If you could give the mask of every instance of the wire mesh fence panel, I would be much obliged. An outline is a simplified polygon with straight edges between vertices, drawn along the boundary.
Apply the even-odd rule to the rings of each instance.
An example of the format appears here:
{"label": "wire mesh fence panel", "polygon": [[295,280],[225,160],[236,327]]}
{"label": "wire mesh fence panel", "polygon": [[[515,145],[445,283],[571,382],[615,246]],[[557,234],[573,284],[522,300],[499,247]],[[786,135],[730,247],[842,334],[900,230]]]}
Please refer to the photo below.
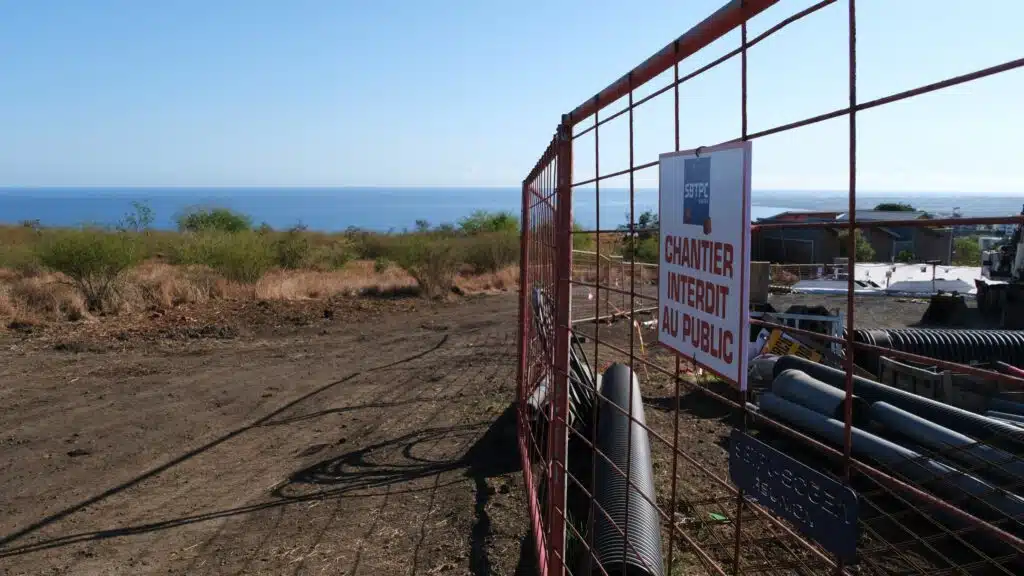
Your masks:
{"label": "wire mesh fence panel", "polygon": [[[1022,57],[872,99],[858,100],[856,1],[804,2],[800,11],[773,0],[733,0],[560,119],[553,138],[523,183],[520,325],[519,437],[541,574],[1014,574],[1024,572],[1024,341],[1014,319],[1024,316],[1021,293],[1021,215],[946,218],[907,212],[882,218],[857,210],[859,114],[1024,67]],[[848,175],[848,197],[842,209],[754,221],[744,208],[714,222],[694,203],[678,215],[663,204],[667,194],[701,194],[701,188],[667,189],[665,153],[682,152],[687,160],[732,149],[755,150],[759,142],[786,134],[813,134],[824,124],[842,125],[844,136],[833,152]],[[752,128],[748,87],[761,43],[829,13],[843,22],[841,106]],[[714,316],[720,293],[681,272],[680,253],[691,268],[699,257],[720,270],[754,259],[741,273],[739,343],[706,321],[679,328],[659,299],[674,296],[701,314]],[[1000,248],[982,253],[973,277],[953,266],[954,231],[983,224],[1017,226]],[[680,218],[708,238],[724,224],[751,224],[735,255],[716,244],[671,240]],[[735,99],[735,110],[695,140],[680,127],[691,126],[701,98]],[[740,355],[742,368],[733,379],[703,358]],[[733,75],[736,95],[697,88],[726,74]],[[661,186],[657,198],[637,184],[641,180]],[[700,161],[681,169],[697,175]]]}

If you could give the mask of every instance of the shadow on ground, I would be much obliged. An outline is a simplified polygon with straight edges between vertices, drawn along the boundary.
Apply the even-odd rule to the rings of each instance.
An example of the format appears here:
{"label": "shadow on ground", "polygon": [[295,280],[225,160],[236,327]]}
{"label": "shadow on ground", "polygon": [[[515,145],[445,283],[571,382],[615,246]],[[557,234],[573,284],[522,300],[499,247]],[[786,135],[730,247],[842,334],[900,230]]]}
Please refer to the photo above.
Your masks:
{"label": "shadow on ground", "polygon": [[[282,500],[303,500],[325,499],[356,491],[362,496],[386,494],[390,496],[413,491],[430,492],[431,503],[437,495],[437,490],[461,482],[450,478],[441,483],[441,474],[462,470],[462,477],[472,479],[474,486],[474,519],[470,534],[469,570],[475,575],[481,576],[493,573],[488,543],[492,537],[492,520],[487,507],[496,488],[487,480],[519,472],[521,468],[516,437],[515,406],[510,404],[498,418],[491,422],[423,429],[321,461],[293,474],[288,482],[274,490],[273,495]],[[472,442],[468,450],[457,458],[433,459],[427,456],[431,448],[444,442],[462,444]],[[412,558],[413,573],[419,573],[419,554],[425,531],[421,526],[421,537]],[[425,478],[435,478],[435,482],[418,486],[414,483]],[[373,495],[365,492],[375,489]],[[353,569],[358,568],[358,558]]]}
{"label": "shadow on ground", "polygon": [[738,417],[738,410],[718,400],[699,390],[693,390],[677,397],[673,395],[658,397],[649,397],[644,399],[644,405],[650,408],[663,411],[674,412],[678,403],[679,412],[682,416],[701,419],[726,419],[730,421]]}
{"label": "shadow on ground", "polygon": [[521,539],[520,544],[519,560],[513,576],[534,576],[538,573],[534,538],[532,530],[524,535]]}
{"label": "shadow on ground", "polygon": [[13,542],[86,508],[133,487],[247,432],[272,423],[274,419],[296,406],[325,392],[365,374],[401,365],[426,356],[438,350],[448,342],[450,336],[446,334],[430,348],[394,362],[350,374],[345,377],[326,384],[290,401],[272,412],[245,426],[232,430],[205,444],[105,491],[47,516],[10,534],[0,537],[0,558],[35,552],[84,541],[100,540],[173,528],[178,526],[241,514],[292,503],[288,500],[269,502],[143,524],[79,533],[47,539],[16,547],[9,547]]}

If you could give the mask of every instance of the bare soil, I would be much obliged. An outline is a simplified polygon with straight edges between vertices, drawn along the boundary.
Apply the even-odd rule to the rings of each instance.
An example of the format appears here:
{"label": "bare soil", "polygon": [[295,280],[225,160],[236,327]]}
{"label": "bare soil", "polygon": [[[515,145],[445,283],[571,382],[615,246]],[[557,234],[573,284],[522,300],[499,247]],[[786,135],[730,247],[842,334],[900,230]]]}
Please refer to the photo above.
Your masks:
{"label": "bare soil", "polygon": [[[503,295],[467,298],[439,306],[412,299],[287,302],[220,302],[76,324],[14,325],[0,331],[0,478],[0,574],[532,574],[534,559],[515,438],[514,411],[516,298]],[[658,504],[687,538],[663,530],[665,556],[672,555],[670,575],[708,572],[693,543],[729,572],[732,566],[737,501],[728,483],[728,435],[740,422],[739,412],[702,391],[703,387],[736,401],[736,393],[690,375],[676,382],[674,356],[654,346],[657,332],[622,321],[600,327],[600,339],[615,347],[585,343],[590,362],[603,369],[632,349],[654,366],[638,365],[649,425]],[[743,513],[741,566],[747,572],[826,573],[832,569],[787,530],[748,506]],[[858,327],[902,326],[917,322],[927,303],[867,298],[857,300]],[[771,302],[780,311],[793,304],[845,306],[845,298],[779,295]],[[897,554],[880,554],[861,570],[878,574],[909,571]],[[574,317],[593,309],[585,294],[574,294]],[[578,328],[593,335],[593,323]]]}
{"label": "bare soil", "polygon": [[440,306],[413,299],[265,303],[231,302],[146,313],[132,319],[43,326],[16,324],[0,333],[0,574],[478,574],[529,573],[533,564],[512,409],[516,369],[515,296],[470,297]]}

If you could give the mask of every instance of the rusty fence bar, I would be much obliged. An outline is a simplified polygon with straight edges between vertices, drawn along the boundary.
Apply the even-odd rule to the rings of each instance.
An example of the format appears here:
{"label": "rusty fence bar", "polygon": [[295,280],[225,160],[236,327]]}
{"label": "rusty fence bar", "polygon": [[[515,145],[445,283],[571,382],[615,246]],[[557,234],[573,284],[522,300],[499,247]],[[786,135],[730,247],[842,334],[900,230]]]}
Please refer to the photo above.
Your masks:
{"label": "rusty fence bar", "polygon": [[[518,441],[540,574],[614,574],[628,564],[633,572],[657,576],[703,572],[710,574],[1014,574],[1024,572],[1024,447],[1024,403],[1017,426],[1013,413],[992,417],[961,408],[947,410],[950,418],[993,423],[985,434],[952,433],[960,444],[939,446],[877,425],[865,428],[863,410],[885,409],[886,401],[862,399],[864,377],[901,385],[889,375],[864,368],[871,358],[887,358],[925,374],[972,402],[971,390],[1024,391],[1024,378],[995,364],[970,365],[938,356],[942,343],[908,350],[893,339],[887,346],[857,339],[865,301],[857,296],[857,233],[883,227],[947,229],[952,247],[953,226],[1024,225],[1023,216],[871,220],[858,218],[857,113],[1024,67],[1024,58],[1011,58],[997,64],[871,100],[858,100],[856,0],[822,0],[782,18],[750,38],[746,23],[777,4],[777,0],[732,0],[560,119],[553,138],[523,182],[519,293]],[[657,239],[659,226],[638,227],[635,175],[659,166],[659,161],[637,157],[636,110],[659,98],[671,99],[674,151],[688,135],[680,128],[681,92],[690,81],[738,56],[740,103],[735,141],[753,140],[847,116],[847,219],[833,222],[762,222],[751,225],[751,235],[782,229],[845,231],[844,333],[840,336],[763,319],[750,319],[751,329],[783,335],[817,362],[841,369],[839,411],[813,422],[838,430],[837,436],[764,408],[775,393],[774,384],[760,384],[742,393],[658,343],[658,267],[637,258],[642,235]],[[825,10],[837,10],[845,3],[847,102],[839,109],[752,132],[748,125],[748,53],[770,37]],[[773,503],[736,487],[730,480],[726,449],[733,428],[756,438],[792,459],[818,469],[854,493],[860,508],[856,561],[827,551],[817,537],[781,515]],[[643,413],[634,411],[634,388],[624,409],[607,398],[597,375],[616,362],[638,377]],[[627,124],[626,168],[602,173],[602,128],[617,119]],[[614,413],[626,417],[625,465],[616,464],[600,447],[597,423]],[[598,467],[610,469],[642,498],[627,498],[620,513],[599,500]],[[627,179],[628,221],[622,226],[600,214],[608,180]],[[662,556],[654,558],[630,525],[648,504],[656,513]],[[739,45],[687,74],[679,66],[714,42],[738,31]],[[654,495],[643,494],[645,477],[632,453],[636,432],[648,436]],[[595,229],[574,229],[573,195],[594,193]],[[583,138],[593,138],[593,175],[574,180],[574,162],[590,150]],[[772,266],[801,280],[834,263]],[[671,70],[672,79],[639,98],[636,91]],[[613,527],[614,550],[595,537],[599,524]],[[586,397],[590,428],[580,428],[579,398]],[[830,358],[818,343],[841,344],[843,354]],[[594,248],[574,252],[572,243],[585,235]],[[590,369],[591,383],[582,385],[580,362]],[[929,397],[934,404],[953,403],[952,397]],[[987,342],[1010,336],[980,335]],[[954,347],[951,335],[936,338]],[[901,454],[902,461],[881,454]]]}

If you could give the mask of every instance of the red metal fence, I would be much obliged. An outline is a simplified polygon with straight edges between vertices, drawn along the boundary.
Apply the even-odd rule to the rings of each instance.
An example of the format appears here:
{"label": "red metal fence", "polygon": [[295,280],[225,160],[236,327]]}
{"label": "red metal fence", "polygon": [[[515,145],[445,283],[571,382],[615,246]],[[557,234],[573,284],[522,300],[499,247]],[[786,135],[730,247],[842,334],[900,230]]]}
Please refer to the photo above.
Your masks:
{"label": "red metal fence", "polygon": [[[755,573],[810,574],[831,572],[864,574],[1021,573],[1024,538],[1023,460],[1024,429],[1006,420],[962,445],[937,447],[907,440],[900,430],[883,432],[857,421],[856,372],[877,379],[881,374],[856,365],[861,355],[913,372],[933,368],[921,385],[944,381],[949,395],[955,379],[969,378],[976,392],[985,383],[1012,399],[1024,389],[1019,373],[929,357],[940,345],[912,348],[858,337],[855,323],[866,304],[855,296],[855,274],[848,274],[842,305],[847,328],[842,338],[752,318],[753,328],[778,329],[806,342],[841,343],[845,354],[832,362],[845,371],[843,409],[830,420],[841,423],[841,443],[771,413],[760,403],[770,390],[753,388],[744,394],[718,382],[687,361],[656,346],[655,316],[643,316],[657,301],[656,283],[639,273],[635,243],[638,237],[635,174],[658,167],[657,158],[636,158],[635,112],[656,99],[671,100],[672,116],[660,119],[674,125],[674,150],[680,150],[680,86],[733,59],[739,58],[741,99],[735,141],[752,140],[846,116],[849,126],[849,219],[844,225],[851,231],[881,225],[857,219],[857,117],[859,112],[1022,67],[1024,57],[873,100],[858,100],[855,1],[821,0],[748,39],[747,21],[775,4],[777,0],[733,0],[605,89],[562,117],[554,137],[523,183],[520,300],[519,439],[540,573],[751,574]],[[839,109],[755,132],[747,130],[747,51],[793,23],[825,10],[847,10],[849,103]],[[729,478],[729,438],[733,430],[741,430],[854,490],[858,506],[856,562],[825,551],[818,538],[779,515],[770,497],[742,492]],[[597,425],[580,426],[600,410],[622,410],[650,439],[653,494],[643,491],[634,469],[611,466],[630,490],[639,490],[659,519],[660,566],[629,527],[631,499],[623,511],[609,511],[597,500],[596,470],[612,460],[597,448]],[[595,375],[616,361],[639,377],[645,416],[621,409],[603,397]],[[628,123],[628,167],[602,173],[602,128],[617,119]],[[601,214],[602,186],[615,179],[628,179],[628,225],[623,231],[615,217]],[[684,74],[680,66],[718,39],[739,29],[740,45],[707,64]],[[1019,215],[1006,217],[886,221],[885,226],[919,227],[1021,222]],[[593,230],[573,229],[573,191],[593,192],[597,223]],[[573,243],[586,236],[594,273],[574,275]],[[594,533],[610,525],[623,541],[620,554],[598,551]],[[860,447],[877,437],[909,460],[898,462]],[[593,160],[593,177],[573,179],[574,155],[585,151]],[[823,224],[781,223],[754,228],[824,228]],[[846,238],[851,270],[855,268],[856,238],[852,232]],[[629,252],[610,272],[608,251]],[[649,84],[672,73],[663,86]]]}

